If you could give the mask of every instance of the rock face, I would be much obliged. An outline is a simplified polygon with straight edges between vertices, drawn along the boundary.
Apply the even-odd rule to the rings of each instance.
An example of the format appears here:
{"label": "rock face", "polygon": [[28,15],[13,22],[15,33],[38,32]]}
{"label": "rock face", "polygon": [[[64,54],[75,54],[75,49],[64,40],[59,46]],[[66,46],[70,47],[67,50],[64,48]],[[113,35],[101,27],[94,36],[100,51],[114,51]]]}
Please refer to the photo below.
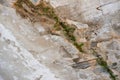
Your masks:
{"label": "rock face", "polygon": [[[50,33],[47,31],[47,27],[52,26],[50,25],[54,23],[39,22],[31,23],[28,19],[24,19],[18,14],[20,13],[16,13],[15,9],[11,7],[11,5],[15,0],[0,0],[0,80],[113,80],[110,77],[110,73],[102,67],[96,62],[96,58],[91,52],[91,48],[97,48],[99,53],[104,59],[107,62],[108,66],[116,77],[114,80],[120,80],[120,0],[92,0],[94,1],[88,0],[45,0],[50,2],[50,3],[55,9],[57,15],[69,24],[74,26],[76,27],[75,36],[76,36],[78,41],[82,42],[84,44],[83,48],[85,52],[83,53],[79,52],[76,47],[69,42],[65,37],[58,35],[54,35]],[[36,4],[37,0],[30,0],[35,4]],[[77,63],[75,63],[75,60],[77,60]]]}
{"label": "rock face", "polygon": [[[22,20],[21,19],[18,15],[17,16],[14,9],[10,8],[0,5],[0,18],[1,16],[0,23],[0,72],[1,78],[0,80],[41,80],[39,79],[48,80],[60,80],[54,77],[56,76],[46,67],[42,64],[36,59],[35,60],[34,56],[33,56],[31,51],[34,51],[31,49],[35,49],[41,53],[41,51],[47,48],[47,47],[50,43],[46,41],[46,42],[43,41],[45,40],[39,37],[39,33],[37,33],[37,29],[36,31],[32,26],[32,24],[30,24],[26,21]],[[45,43],[44,46],[38,44]],[[39,47],[36,46],[39,45]],[[48,45],[46,44],[49,43]],[[4,10],[5,8],[5,12]],[[42,41],[39,41],[40,40]],[[33,45],[34,44],[36,45]],[[43,47],[40,47],[41,46]]]}

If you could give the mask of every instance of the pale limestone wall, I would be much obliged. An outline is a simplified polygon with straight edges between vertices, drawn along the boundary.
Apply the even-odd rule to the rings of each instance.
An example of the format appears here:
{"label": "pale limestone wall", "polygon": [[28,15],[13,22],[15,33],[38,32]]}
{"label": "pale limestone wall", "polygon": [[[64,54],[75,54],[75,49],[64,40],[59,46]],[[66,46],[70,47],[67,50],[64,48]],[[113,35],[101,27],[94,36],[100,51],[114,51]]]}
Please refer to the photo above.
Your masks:
{"label": "pale limestone wall", "polygon": [[[92,66],[88,63],[84,63],[79,65],[80,69],[76,69],[71,67],[71,66],[74,62],[72,60],[73,56],[71,56],[70,52],[73,53],[77,53],[77,50],[69,44],[69,42],[62,37],[49,34],[42,35],[39,33],[46,32],[45,27],[47,26],[42,26],[41,23],[36,23],[34,24],[25,19],[22,19],[15,11],[10,5],[13,0],[1,0],[2,5],[0,5],[0,80],[103,80],[103,79],[107,80],[111,80],[108,73],[103,70],[99,65],[94,65]],[[76,22],[81,24],[79,25],[78,23],[78,27],[82,25],[87,25],[89,36],[89,40],[92,41],[96,41],[102,39],[103,41],[97,43],[97,47],[99,47],[101,51],[100,53],[105,59],[108,63],[110,67],[116,75],[120,76],[119,71],[120,73],[120,42],[119,38],[120,28],[120,1],[118,0],[50,0],[51,5],[56,8],[57,13],[64,18],[71,19],[69,20],[78,21]],[[85,54],[81,54],[81,59],[79,60],[83,61],[88,59],[92,59],[94,57],[91,55]],[[98,11],[97,7],[98,7],[101,6]],[[88,68],[84,68],[85,66],[89,66]],[[96,24],[97,26],[99,28],[96,28]],[[117,35],[117,38],[113,38],[116,37]]]}

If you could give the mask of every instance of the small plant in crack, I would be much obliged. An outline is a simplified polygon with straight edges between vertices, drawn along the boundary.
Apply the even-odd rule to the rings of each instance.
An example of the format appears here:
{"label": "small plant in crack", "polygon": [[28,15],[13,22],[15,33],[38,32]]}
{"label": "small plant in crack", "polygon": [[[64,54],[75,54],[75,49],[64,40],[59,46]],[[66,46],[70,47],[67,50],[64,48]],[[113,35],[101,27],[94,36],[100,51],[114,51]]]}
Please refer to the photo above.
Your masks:
{"label": "small plant in crack", "polygon": [[[14,6],[17,12],[21,14],[20,15],[25,18],[27,18],[25,17],[32,19],[30,20],[34,19],[38,19],[42,16],[46,16],[50,18],[51,19],[52,19],[56,22],[54,26],[54,28],[62,30],[67,40],[71,42],[80,52],[84,52],[85,51],[81,48],[85,45],[82,43],[78,43],[75,36],[74,35],[75,28],[71,26],[65,22],[60,19],[55,13],[54,8],[48,3],[42,0],[41,0],[39,4],[37,5],[31,4],[33,3],[29,0],[17,0],[14,4]],[[96,56],[97,58],[97,60],[96,60],[99,65],[100,65],[109,73],[112,80],[116,80],[116,78],[112,71],[108,66],[107,62],[101,57],[100,56]],[[27,9],[22,5],[24,4],[30,9]],[[94,56],[95,55],[99,55],[95,52],[97,51],[93,51]]]}
{"label": "small plant in crack", "polygon": [[[57,30],[62,30],[62,31],[64,34],[67,40],[71,42],[80,52],[84,52],[83,51],[82,47],[83,45],[77,43],[76,38],[74,35],[75,27],[73,27],[60,19],[55,13],[55,12],[52,6],[48,3],[42,0],[38,3],[40,4],[34,5],[28,0],[17,0],[15,4],[14,2],[15,9],[16,7],[17,12],[19,12],[22,17],[26,18],[28,17],[31,21],[35,22],[36,21],[32,19],[40,20],[37,18],[40,18],[40,16],[44,16],[42,15],[49,17],[49,18],[54,20],[56,23],[54,25],[54,29]],[[27,5],[29,9],[28,11],[27,9],[23,7],[23,4]]]}
{"label": "small plant in crack", "polygon": [[84,43],[81,43],[79,44],[75,42],[74,44],[80,52],[84,52],[83,48],[82,48],[84,45]]}
{"label": "small plant in crack", "polygon": [[116,80],[116,76],[114,75],[112,71],[108,66],[107,62],[105,61],[104,60],[102,57],[97,59],[98,64],[102,66],[110,75],[110,77],[112,80]]}
{"label": "small plant in crack", "polygon": [[98,54],[96,50],[95,52],[95,49],[91,49],[93,50],[93,55],[94,55],[98,58],[96,60],[98,64],[102,67],[109,73],[110,77],[112,80],[116,80],[116,77],[112,71],[109,67],[107,63],[103,58],[103,57]]}
{"label": "small plant in crack", "polygon": [[64,22],[60,22],[60,24],[63,29],[63,31],[68,40],[72,42],[75,42],[76,40],[75,36],[73,34],[75,30],[75,28],[70,26],[66,23]]}

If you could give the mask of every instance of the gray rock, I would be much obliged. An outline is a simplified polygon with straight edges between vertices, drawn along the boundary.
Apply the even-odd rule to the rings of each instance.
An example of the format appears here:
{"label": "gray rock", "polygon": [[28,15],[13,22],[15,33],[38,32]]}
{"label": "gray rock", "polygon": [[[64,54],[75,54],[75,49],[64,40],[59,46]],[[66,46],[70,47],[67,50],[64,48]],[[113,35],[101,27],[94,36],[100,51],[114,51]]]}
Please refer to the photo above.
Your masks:
{"label": "gray rock", "polygon": [[86,61],[82,62],[80,62],[72,65],[73,68],[80,69],[85,69],[89,67],[90,67],[90,63],[89,63]]}
{"label": "gray rock", "polygon": [[[91,64],[87,62],[77,63],[73,65],[74,68],[71,67],[71,64],[73,64],[71,57],[79,57],[84,60],[85,59],[92,57],[88,55],[90,51],[88,50],[86,54],[79,54],[79,51],[70,43],[64,38],[60,36],[55,36],[47,34],[42,34],[40,36],[40,32],[44,32],[46,33],[46,29],[45,31],[46,26],[40,25],[43,23],[34,23],[34,24],[30,22],[26,19],[22,19],[15,11],[11,6],[12,2],[17,0],[0,0],[0,80],[40,80],[38,79],[47,80],[111,80],[108,73],[102,69],[97,65],[91,66]],[[90,46],[92,47],[96,47],[100,49],[100,55],[104,56],[110,67],[114,72],[116,75],[120,76],[120,42],[119,38],[120,28],[120,0],[93,0],[95,1],[87,0],[47,0],[45,1],[50,1],[50,4],[56,9],[56,13],[63,19],[71,20],[73,24],[77,26],[77,28],[81,29],[82,28],[86,28],[89,30],[85,31],[81,31],[80,33],[85,35],[82,35],[83,39],[87,42],[88,41],[92,42],[93,41]],[[66,60],[66,57],[62,55],[64,54],[68,54],[69,52],[70,56],[67,56],[70,60]],[[38,0],[31,0],[35,4]],[[95,40],[98,43],[94,43]],[[63,48],[65,49],[61,49],[61,45]],[[117,80],[120,80],[119,76]]]}

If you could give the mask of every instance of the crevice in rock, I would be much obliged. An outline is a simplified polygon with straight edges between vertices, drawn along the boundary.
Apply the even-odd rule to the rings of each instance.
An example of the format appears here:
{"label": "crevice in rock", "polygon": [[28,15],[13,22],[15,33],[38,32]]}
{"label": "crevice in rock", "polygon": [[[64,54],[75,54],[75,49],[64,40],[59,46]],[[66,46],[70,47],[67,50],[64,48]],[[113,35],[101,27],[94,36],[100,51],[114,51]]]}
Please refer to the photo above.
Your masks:
{"label": "crevice in rock", "polygon": [[[34,23],[35,22],[41,22],[41,17],[45,17],[45,19],[49,19],[48,18],[52,20],[54,20],[55,24],[54,25],[50,30],[51,35],[52,34],[56,34],[53,32],[58,30],[62,32],[63,35],[64,33],[64,36],[62,37],[64,37],[78,49],[80,53],[84,53],[84,51],[82,47],[84,46],[84,44],[80,42],[77,42],[76,38],[73,33],[74,33],[75,29],[76,29],[75,27],[70,25],[65,21],[59,17],[58,16],[55,12],[54,8],[47,2],[43,0],[39,0],[41,1],[39,3],[35,5],[29,0],[18,0],[14,3],[13,7],[16,9],[16,13],[17,12],[22,16],[20,17],[27,18],[32,22]],[[97,59],[96,58],[97,63],[103,67],[109,74],[112,80],[116,80],[116,78],[114,74],[110,68],[109,69],[107,62],[103,59],[104,58],[100,55],[93,49],[93,54]],[[88,65],[86,66],[85,67],[85,68],[90,66]],[[84,67],[83,65],[82,68]]]}

